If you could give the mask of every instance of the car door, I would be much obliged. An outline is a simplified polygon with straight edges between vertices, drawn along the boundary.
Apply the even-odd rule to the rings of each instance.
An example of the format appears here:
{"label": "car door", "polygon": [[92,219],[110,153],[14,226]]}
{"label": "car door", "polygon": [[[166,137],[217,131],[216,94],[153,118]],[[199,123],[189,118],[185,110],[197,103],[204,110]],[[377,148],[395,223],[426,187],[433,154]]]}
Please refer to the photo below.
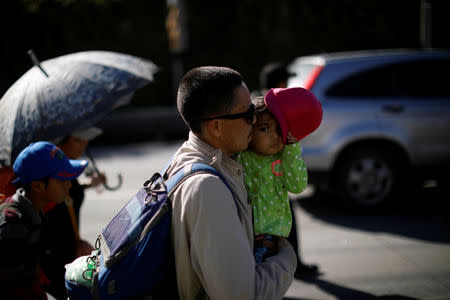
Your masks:
{"label": "car door", "polygon": [[450,164],[450,91],[445,74],[450,68],[450,58],[431,58],[427,57],[423,59],[416,59],[386,66],[377,70],[378,77],[383,79],[385,85],[384,94],[377,97],[378,103],[377,118],[379,119],[382,132],[387,136],[391,136],[403,142],[411,156],[411,163],[418,167],[429,167],[445,164]]}

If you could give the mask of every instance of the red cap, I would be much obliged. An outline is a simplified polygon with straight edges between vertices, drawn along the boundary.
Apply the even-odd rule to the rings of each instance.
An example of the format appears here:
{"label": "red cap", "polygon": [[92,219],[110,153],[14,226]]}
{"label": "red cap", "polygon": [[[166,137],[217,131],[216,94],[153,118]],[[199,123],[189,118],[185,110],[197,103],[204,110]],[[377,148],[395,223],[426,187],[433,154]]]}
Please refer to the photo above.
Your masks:
{"label": "red cap", "polygon": [[318,128],[322,120],[323,113],[321,104],[312,92],[306,89],[299,87],[293,87],[291,88],[271,88],[265,97],[265,102],[268,108],[277,119],[280,125],[282,132],[283,142],[286,143],[287,135],[291,131],[293,135],[299,141],[314,131]]}

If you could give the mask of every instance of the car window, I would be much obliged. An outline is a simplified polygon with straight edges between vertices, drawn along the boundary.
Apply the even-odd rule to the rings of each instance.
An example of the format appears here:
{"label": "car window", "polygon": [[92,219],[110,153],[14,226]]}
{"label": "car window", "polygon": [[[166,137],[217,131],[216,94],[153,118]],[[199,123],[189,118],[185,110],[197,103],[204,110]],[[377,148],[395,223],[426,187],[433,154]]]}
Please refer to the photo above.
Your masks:
{"label": "car window", "polygon": [[450,70],[450,59],[423,59],[421,60],[391,64],[355,74],[340,81],[330,87],[326,92],[326,96],[337,97],[344,97],[348,98],[357,97],[359,98],[364,97],[406,97],[410,98],[419,97],[441,97],[450,98],[450,89],[447,88],[447,77],[442,75]]}

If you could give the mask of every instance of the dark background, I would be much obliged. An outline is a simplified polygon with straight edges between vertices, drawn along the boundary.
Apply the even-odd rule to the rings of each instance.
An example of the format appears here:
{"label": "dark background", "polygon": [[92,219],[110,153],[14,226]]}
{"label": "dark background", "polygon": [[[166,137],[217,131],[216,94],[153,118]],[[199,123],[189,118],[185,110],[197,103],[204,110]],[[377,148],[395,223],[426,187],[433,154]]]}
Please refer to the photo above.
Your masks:
{"label": "dark background", "polygon": [[[241,72],[250,90],[258,88],[258,72],[267,61],[277,61],[288,63],[297,56],[334,51],[392,48],[421,48],[423,44],[420,37],[421,7],[424,3],[431,5],[431,35],[433,48],[450,48],[448,9],[447,1],[427,0],[369,0],[365,1],[351,0],[278,0],[179,1],[170,4],[162,0],[2,0],[1,43],[0,96],[33,65],[26,52],[32,48],[41,61],[73,52],[88,50],[108,50],[130,54],[149,59],[160,67],[154,82],[136,93],[130,106],[165,106],[175,104],[175,92],[180,76],[193,67],[204,65],[221,65],[231,67]],[[177,8],[182,14],[177,18],[168,18],[169,12],[177,12]]]}

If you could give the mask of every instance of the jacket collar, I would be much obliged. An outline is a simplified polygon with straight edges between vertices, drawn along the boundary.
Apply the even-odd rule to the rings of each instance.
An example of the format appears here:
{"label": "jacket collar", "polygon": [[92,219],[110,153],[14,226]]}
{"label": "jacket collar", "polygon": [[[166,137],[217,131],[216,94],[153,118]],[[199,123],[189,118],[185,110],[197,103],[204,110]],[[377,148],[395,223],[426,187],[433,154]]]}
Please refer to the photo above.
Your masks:
{"label": "jacket collar", "polygon": [[40,215],[36,212],[31,202],[26,196],[25,191],[23,188],[19,188],[13,196],[13,198],[14,202],[18,203],[22,211],[23,215],[31,221],[32,225],[38,225],[42,223]]}
{"label": "jacket collar", "polygon": [[211,159],[210,165],[216,168],[222,168],[231,174],[240,176],[243,174],[243,170],[242,166],[234,157],[230,157],[226,155],[219,149],[215,148],[200,138],[191,131],[189,133],[188,144]]}

